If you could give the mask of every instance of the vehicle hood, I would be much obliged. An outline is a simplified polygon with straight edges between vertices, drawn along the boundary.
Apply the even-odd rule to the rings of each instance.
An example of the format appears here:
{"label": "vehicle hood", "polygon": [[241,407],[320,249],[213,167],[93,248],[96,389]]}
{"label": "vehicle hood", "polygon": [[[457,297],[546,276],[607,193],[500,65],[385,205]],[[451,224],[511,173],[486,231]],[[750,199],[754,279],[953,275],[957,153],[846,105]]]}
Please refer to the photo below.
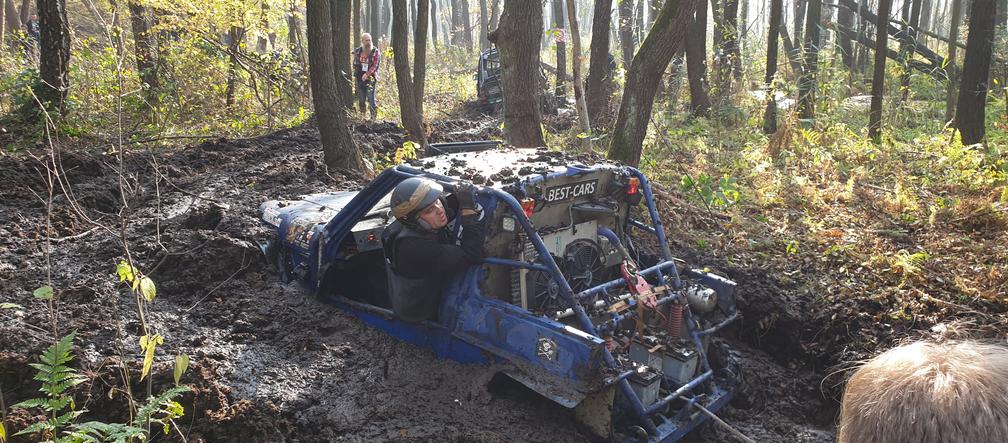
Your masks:
{"label": "vehicle hood", "polygon": [[357,195],[360,191],[340,191],[342,192],[311,194],[296,200],[273,200],[262,203],[259,208],[263,221],[274,227],[280,227],[284,221],[289,225],[313,225],[328,222]]}

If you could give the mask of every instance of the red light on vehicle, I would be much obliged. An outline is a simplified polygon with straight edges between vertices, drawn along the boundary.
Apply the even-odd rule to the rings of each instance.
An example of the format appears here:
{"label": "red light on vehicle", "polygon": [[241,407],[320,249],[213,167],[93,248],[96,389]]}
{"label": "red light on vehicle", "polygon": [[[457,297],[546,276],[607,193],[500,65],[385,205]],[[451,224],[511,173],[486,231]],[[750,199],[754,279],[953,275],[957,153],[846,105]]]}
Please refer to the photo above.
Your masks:
{"label": "red light on vehicle", "polygon": [[377,241],[377,235],[374,233],[370,233],[369,235],[368,233],[367,240],[369,242],[373,242]]}
{"label": "red light on vehicle", "polygon": [[521,200],[521,206],[526,217],[530,218],[534,212],[535,206],[535,200],[529,198]]}
{"label": "red light on vehicle", "polygon": [[628,195],[632,195],[637,194],[640,184],[640,180],[636,177],[631,177],[628,181],[626,192]]}

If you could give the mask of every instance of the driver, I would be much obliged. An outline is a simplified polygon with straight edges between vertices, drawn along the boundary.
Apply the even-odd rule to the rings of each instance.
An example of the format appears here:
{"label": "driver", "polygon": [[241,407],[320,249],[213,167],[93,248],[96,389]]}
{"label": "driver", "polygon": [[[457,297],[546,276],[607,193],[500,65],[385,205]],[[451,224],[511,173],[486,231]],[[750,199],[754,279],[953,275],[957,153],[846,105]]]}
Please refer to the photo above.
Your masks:
{"label": "driver", "polygon": [[413,177],[403,181],[393,190],[390,201],[392,213],[396,219],[383,233],[383,242],[389,281],[389,293],[393,310],[397,316],[405,320],[414,322],[436,318],[443,290],[455,274],[482,260],[485,254],[483,247],[484,234],[474,202],[474,186],[462,181],[454,187],[459,209],[458,219],[462,226],[461,239],[457,244],[450,229],[446,229],[450,217],[457,215],[446,210],[442,185],[428,179]]}

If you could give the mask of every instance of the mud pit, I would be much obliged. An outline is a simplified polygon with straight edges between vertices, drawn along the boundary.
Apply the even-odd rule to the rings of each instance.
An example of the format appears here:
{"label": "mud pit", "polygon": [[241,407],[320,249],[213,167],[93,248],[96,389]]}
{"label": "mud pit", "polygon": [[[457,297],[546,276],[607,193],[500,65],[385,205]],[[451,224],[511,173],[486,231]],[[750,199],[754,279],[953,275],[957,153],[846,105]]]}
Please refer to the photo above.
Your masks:
{"label": "mud pit", "polygon": [[[585,441],[591,437],[581,431],[569,411],[506,379],[493,378],[493,369],[436,359],[430,352],[397,341],[334,308],[310,298],[296,286],[281,284],[262,258],[254,240],[265,232],[258,222],[257,206],[265,200],[356,188],[368,179],[326,170],[320,161],[317,132],[311,124],[253,139],[211,141],[183,149],[130,153],[122,165],[131,222],[125,230],[133,260],[158,283],[158,297],[149,310],[148,321],[166,339],[153,368],[154,393],[171,384],[173,355],[185,352],[193,358],[183,381],[195,389],[184,397],[185,417],[178,423],[189,441]],[[86,419],[124,422],[127,413],[117,366],[122,357],[136,370],[142,359],[136,342],[140,330],[134,298],[114,275],[115,264],[124,254],[119,233],[94,226],[71,208],[73,203],[98,224],[114,225],[121,203],[117,158],[101,154],[105,146],[63,151],[61,156],[68,192],[58,189],[53,198],[51,230],[47,231],[43,164],[27,156],[0,157],[0,176],[7,185],[0,189],[0,301],[20,304],[22,309],[0,311],[0,385],[8,405],[35,395],[37,386],[27,365],[51,340],[48,309],[30,293],[46,282],[46,236],[50,237],[52,281],[58,296],[58,327],[61,334],[77,329],[74,365],[90,379],[73,391],[78,406],[89,410]],[[751,346],[745,325],[727,333],[746,371],[750,392],[721,414],[726,421],[758,441],[831,441],[834,407],[820,395],[821,368],[806,365],[790,370],[782,353],[793,351],[784,336],[759,343],[776,357]],[[741,304],[759,315],[787,292],[755,270],[728,270],[748,299]],[[393,124],[355,125],[354,137],[372,150],[388,153],[402,142],[401,130]],[[432,140],[462,140],[496,130],[496,125],[455,121],[436,122]],[[693,442],[731,441],[730,434],[708,423],[686,439]],[[14,431],[37,419],[20,410],[7,416]],[[144,384],[132,380],[141,399]],[[746,317],[746,325],[762,319]]]}

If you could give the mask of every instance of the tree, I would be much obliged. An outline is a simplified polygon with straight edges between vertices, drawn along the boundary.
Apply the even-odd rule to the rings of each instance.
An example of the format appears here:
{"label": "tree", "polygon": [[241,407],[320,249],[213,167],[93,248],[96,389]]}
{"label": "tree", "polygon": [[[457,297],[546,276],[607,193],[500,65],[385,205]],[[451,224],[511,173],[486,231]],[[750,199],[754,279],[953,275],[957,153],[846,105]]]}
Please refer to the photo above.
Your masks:
{"label": "tree", "polygon": [[612,0],[596,0],[594,4],[594,14],[593,18],[590,62],[587,80],[586,103],[590,122],[597,128],[601,127],[599,121],[602,114],[608,107],[612,81],[609,65],[611,14]]}
{"label": "tree", "polygon": [[152,109],[157,109],[160,84],[156,59],[156,43],[151,30],[150,18],[146,9],[143,5],[131,0],[128,4],[131,17],[131,28],[134,39],[134,47],[135,61],[140,79],[144,85],[145,97]]}
{"label": "tree", "polygon": [[577,8],[574,0],[566,0],[571,34],[573,46],[573,52],[572,69],[574,77],[574,85],[575,99],[577,110],[579,127],[582,132],[588,134],[591,130],[583,89],[583,77],[581,69],[582,49],[576,12]]}
{"label": "tree", "polygon": [[618,0],[619,24],[619,30],[620,40],[624,69],[628,69],[632,60],[634,55],[635,45],[633,29],[633,12],[634,4],[633,0]]}
{"label": "tree", "polygon": [[380,37],[381,19],[381,0],[368,0],[369,24],[367,32],[371,34],[374,42],[377,43],[378,38]]}
{"label": "tree", "polygon": [[639,164],[643,142],[649,122],[657,85],[673,56],[683,51],[690,22],[694,14],[694,0],[666,0],[652,28],[641,45],[627,73],[624,91],[609,149],[608,157],[635,166]]}
{"label": "tree", "polygon": [[949,36],[948,63],[952,68],[948,70],[949,75],[946,98],[945,121],[948,122],[954,118],[956,90],[957,83],[956,54],[958,47],[957,43],[958,39],[962,0],[952,0],[951,13],[951,28]]}
{"label": "tree", "polygon": [[365,164],[347,127],[345,109],[340,105],[338,92],[334,75],[335,63],[333,59],[333,43],[329,0],[307,0],[306,7],[309,68],[309,74],[316,119],[318,127],[326,165],[332,168],[344,168],[361,171],[365,170]]}
{"label": "tree", "polygon": [[472,29],[469,0],[459,0],[460,5],[463,31],[464,44],[467,51],[472,49],[474,40],[473,38]]}
{"label": "tree", "polygon": [[422,122],[423,116],[423,102],[425,83],[426,61],[426,48],[428,21],[428,10],[431,4],[431,0],[417,0],[417,18],[415,24],[414,41],[415,45],[414,68],[414,98],[418,115],[419,115]]}
{"label": "tree", "polygon": [[393,58],[402,124],[405,130],[407,139],[418,143],[422,146],[426,144],[422,121],[419,111],[410,72],[408,41],[407,10],[406,0],[392,0],[392,44],[394,52]]}
{"label": "tree", "polygon": [[907,35],[903,38],[907,47],[901,51],[904,58],[904,68],[901,77],[901,101],[904,102],[908,99],[910,86],[910,63],[916,50],[919,23],[921,14],[921,0],[907,0],[907,2],[912,1],[912,8],[909,16],[909,20],[906,24],[906,31]]}
{"label": "tree", "polygon": [[540,95],[543,87],[539,83],[540,43],[543,20],[540,0],[508,0],[504,4],[499,27],[489,34],[489,39],[499,47],[502,70],[502,88],[504,103],[504,122],[503,135],[507,142],[517,147],[536,147],[545,145],[540,125],[541,121]]}
{"label": "tree", "polygon": [[239,63],[238,58],[238,53],[242,42],[244,41],[246,29],[235,25],[229,26],[228,39],[228,52],[229,56],[228,73],[225,92],[226,100],[226,104],[229,108],[234,105],[237,80],[238,75],[237,68]]}
{"label": "tree", "polygon": [[723,16],[720,22],[721,44],[718,50],[717,75],[718,79],[717,94],[721,101],[725,101],[730,97],[732,89],[732,79],[741,79],[741,62],[738,41],[738,27],[737,20],[739,0],[724,0],[723,7]]}
{"label": "tree", "polygon": [[438,46],[438,27],[437,12],[438,0],[433,0],[435,1],[430,2],[430,21],[431,39],[433,47],[437,50]]}
{"label": "tree", "polygon": [[821,15],[822,0],[806,0],[807,9],[805,39],[804,62],[802,76],[799,85],[799,116],[803,119],[814,119],[814,109],[816,82],[816,76],[818,64],[818,54],[820,43],[820,30],[819,23]]}
{"label": "tree", "polygon": [[70,56],[70,30],[65,7],[65,0],[38,0],[38,12],[40,28],[40,37],[39,42],[40,50],[39,73],[41,83],[36,93],[43,105],[49,108],[56,109],[62,114],[64,101],[66,97],[69,84],[68,76]]}
{"label": "tree", "polygon": [[450,0],[451,10],[451,46],[461,46],[463,43],[463,22],[461,0]]}
{"label": "tree", "polygon": [[[848,69],[853,71],[855,67],[854,62],[854,49],[852,40],[847,32],[838,32],[837,37],[837,42],[840,50],[842,62]],[[854,12],[850,9],[842,6],[838,8],[838,16],[837,20],[839,28],[848,29],[854,29]]]}
{"label": "tree", "polygon": [[351,24],[350,19],[352,5],[350,0],[330,0],[330,10],[332,25],[333,47],[333,57],[336,68],[334,74],[339,94],[346,109],[353,110],[354,102],[350,56],[351,46],[350,28]]}
{"label": "tree", "polygon": [[871,139],[877,144],[881,142],[881,116],[885,74],[885,68],[888,36],[887,25],[892,0],[879,0],[876,28],[876,42],[874,61],[874,68],[872,84],[872,96],[870,106],[868,133]]}
{"label": "tree", "polygon": [[687,72],[690,94],[690,111],[693,116],[707,116],[711,105],[708,92],[706,58],[707,0],[698,0],[696,4],[696,11],[689,24],[689,32],[686,38],[686,52]]}
{"label": "tree", "polygon": [[21,30],[22,24],[16,5],[14,4],[14,0],[0,0],[0,1],[4,1],[4,20],[8,30],[13,31]]}
{"label": "tree", "polygon": [[487,38],[488,26],[488,18],[487,0],[478,0],[479,2],[480,13],[479,17],[480,21],[479,37],[480,47],[481,51],[489,49],[490,45]]}
{"label": "tree", "polygon": [[565,24],[564,11],[564,0],[552,0],[552,26],[555,30],[557,69],[555,95],[559,98],[566,100],[566,88],[565,81],[567,77],[566,64],[566,39],[564,33]]}
{"label": "tree", "polygon": [[778,45],[783,5],[781,0],[771,0],[771,5],[768,35],[766,73],[764,79],[764,84],[767,96],[763,127],[764,134],[771,134],[777,132],[776,113],[776,105],[774,84],[774,80],[777,70]]}
{"label": "tree", "polygon": [[988,92],[988,78],[991,62],[995,23],[995,7],[994,0],[972,0],[968,34],[955,121],[965,146],[982,142],[985,136],[985,110]]}
{"label": "tree", "polygon": [[351,11],[353,29],[350,37],[351,45],[358,40],[362,32],[361,25],[362,18],[361,3],[362,0],[352,0]]}

